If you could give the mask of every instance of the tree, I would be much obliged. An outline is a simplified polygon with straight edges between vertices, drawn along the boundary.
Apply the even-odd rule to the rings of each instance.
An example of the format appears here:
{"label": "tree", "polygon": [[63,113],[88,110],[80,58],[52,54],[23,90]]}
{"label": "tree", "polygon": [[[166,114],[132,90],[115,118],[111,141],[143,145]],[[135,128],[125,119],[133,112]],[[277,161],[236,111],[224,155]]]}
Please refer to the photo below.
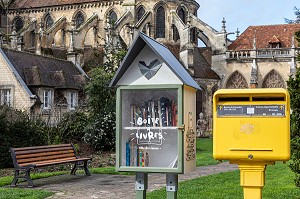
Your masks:
{"label": "tree", "polygon": [[109,85],[115,73],[115,69],[118,67],[128,51],[123,48],[116,48],[110,45],[105,45],[105,56],[106,60],[104,64],[91,70],[89,74],[91,80],[88,84],[86,88],[88,96],[88,101],[90,117],[90,121],[85,130],[84,140],[88,143],[93,145],[96,149],[109,150],[113,149],[115,145],[115,121],[116,111],[115,107],[116,99],[116,90],[113,88],[109,88]]}
{"label": "tree", "polygon": [[294,12],[296,16],[296,19],[294,20],[289,19],[285,18],[284,18],[286,23],[291,24],[295,24],[300,23],[300,9],[295,6],[294,8]]}
{"label": "tree", "polygon": [[[291,164],[289,165],[291,169],[295,174],[295,179],[294,179],[296,187],[300,187],[300,70],[298,67],[295,76],[291,76],[287,83],[288,83],[288,88],[290,95],[290,102],[292,111],[291,118]],[[295,33],[297,41],[300,42],[300,31],[299,31]],[[298,61],[300,61],[300,57],[298,55]]]}

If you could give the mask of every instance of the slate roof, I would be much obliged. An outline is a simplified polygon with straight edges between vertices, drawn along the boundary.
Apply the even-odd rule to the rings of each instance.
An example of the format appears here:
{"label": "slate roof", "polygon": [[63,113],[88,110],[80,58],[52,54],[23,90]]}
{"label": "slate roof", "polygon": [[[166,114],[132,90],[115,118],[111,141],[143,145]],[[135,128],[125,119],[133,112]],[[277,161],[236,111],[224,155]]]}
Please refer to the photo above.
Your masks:
{"label": "slate roof", "polygon": [[33,8],[50,7],[54,6],[71,5],[85,3],[91,3],[96,2],[94,3],[103,2],[109,2],[109,0],[15,0],[9,7],[9,9],[28,9]]}
{"label": "slate roof", "polygon": [[11,50],[6,49],[2,49],[2,51],[5,55],[13,68],[13,69],[22,80],[29,88],[36,87],[50,87],[58,89],[80,89],[82,85],[86,83],[86,74],[81,70],[75,66],[72,62],[48,57],[41,56],[29,53]]}
{"label": "slate roof", "polygon": [[204,56],[203,54],[203,50],[205,49],[199,48],[194,48],[194,73],[193,77],[196,78],[209,79],[213,79],[220,80],[220,78],[217,74],[216,72],[211,69],[211,66]]}
{"label": "slate roof", "polygon": [[[249,49],[247,50],[253,49],[253,43],[254,39],[254,35],[256,39],[256,48],[258,49],[269,48],[269,41],[273,42],[274,41],[274,37],[278,39],[279,40],[281,44],[281,48],[290,48],[292,45],[292,37],[294,33],[300,30],[300,24],[283,24],[279,25],[270,25],[254,26],[250,26],[228,47],[229,50],[236,50]],[[295,39],[295,47],[298,47],[298,43]]]}
{"label": "slate roof", "polygon": [[159,43],[153,39],[141,32],[139,32],[139,34],[135,40],[132,45],[115,75],[110,84],[110,86],[115,86],[134,60],[146,45],[148,45],[154,52],[171,70],[182,82],[183,83],[187,85],[195,88],[201,90],[199,86],[193,79],[186,70],[171,52],[167,47]]}

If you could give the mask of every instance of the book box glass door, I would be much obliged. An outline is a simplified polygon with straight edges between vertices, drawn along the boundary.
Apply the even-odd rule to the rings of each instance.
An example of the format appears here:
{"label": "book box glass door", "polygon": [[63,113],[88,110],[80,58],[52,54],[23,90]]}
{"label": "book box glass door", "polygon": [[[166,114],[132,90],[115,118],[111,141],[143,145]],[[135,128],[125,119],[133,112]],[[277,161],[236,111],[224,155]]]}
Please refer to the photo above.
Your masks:
{"label": "book box glass door", "polygon": [[122,126],[120,138],[121,138],[121,162],[120,166],[137,167],[143,167],[178,168],[178,89],[121,89],[121,96],[122,101],[121,112],[121,120]]}

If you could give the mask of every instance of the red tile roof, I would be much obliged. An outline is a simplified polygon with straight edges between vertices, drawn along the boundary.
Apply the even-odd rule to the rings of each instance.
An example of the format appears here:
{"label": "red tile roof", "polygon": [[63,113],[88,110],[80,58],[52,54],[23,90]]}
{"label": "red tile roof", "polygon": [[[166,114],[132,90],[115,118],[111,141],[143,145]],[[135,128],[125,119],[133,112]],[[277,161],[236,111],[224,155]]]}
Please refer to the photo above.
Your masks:
{"label": "red tile roof", "polygon": [[[270,43],[274,43],[274,37],[280,41],[282,49],[283,48],[290,48],[292,45],[292,37],[295,32],[300,31],[300,24],[283,24],[279,25],[273,25],[253,26],[249,26],[227,49],[232,50],[253,49],[254,35],[256,39],[256,48],[258,49],[269,48],[270,44]],[[298,43],[295,39],[295,46],[298,47]]]}
{"label": "red tile roof", "polygon": [[109,0],[17,0],[19,1],[14,1],[9,7],[9,9],[27,9],[34,8],[49,7],[53,6],[70,5],[83,3],[102,2],[109,2]]}

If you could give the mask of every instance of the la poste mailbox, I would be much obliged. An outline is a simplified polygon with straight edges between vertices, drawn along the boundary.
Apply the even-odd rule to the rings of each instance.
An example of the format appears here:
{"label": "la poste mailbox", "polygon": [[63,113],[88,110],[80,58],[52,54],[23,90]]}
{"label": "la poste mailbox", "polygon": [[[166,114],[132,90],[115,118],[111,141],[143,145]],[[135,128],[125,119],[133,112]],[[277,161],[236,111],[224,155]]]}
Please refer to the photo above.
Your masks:
{"label": "la poste mailbox", "polygon": [[282,161],[286,161],[290,159],[290,116],[289,93],[284,89],[278,88],[276,89],[222,89],[217,91],[214,95],[213,103],[214,115],[213,113],[214,121],[213,135],[214,137],[214,158],[219,160],[267,162]]}
{"label": "la poste mailbox", "polygon": [[169,173],[186,173],[195,169],[196,139],[195,135],[196,121],[196,90],[200,89],[198,85],[191,77],[184,68],[166,47],[142,33],[139,33],[112,81],[110,86],[117,86],[116,147],[116,167],[118,171],[154,172]]}

